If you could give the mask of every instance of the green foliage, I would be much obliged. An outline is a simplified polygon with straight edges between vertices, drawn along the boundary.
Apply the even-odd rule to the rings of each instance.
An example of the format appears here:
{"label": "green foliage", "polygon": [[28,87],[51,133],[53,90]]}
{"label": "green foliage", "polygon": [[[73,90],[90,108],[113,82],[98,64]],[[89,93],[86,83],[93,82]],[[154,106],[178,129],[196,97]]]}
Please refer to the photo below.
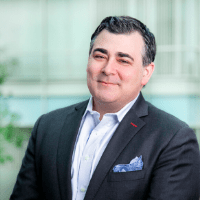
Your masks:
{"label": "green foliage", "polygon": [[6,64],[4,63],[0,63],[0,84],[2,84],[5,80],[7,76],[6,68]]}
{"label": "green foliage", "polygon": [[1,146],[0,148],[0,164],[2,164],[8,161],[13,161],[13,160],[12,156],[4,154],[4,150]]}
{"label": "green foliage", "polygon": [[28,140],[31,134],[31,129],[27,131],[23,130],[22,130],[13,124],[11,123],[8,124],[8,125],[4,127],[0,127],[0,164],[2,164],[8,161],[13,161],[13,160],[12,156],[8,155],[4,152],[3,145],[3,143],[7,142],[14,145],[15,147],[20,148],[23,146],[23,142]]}
{"label": "green foliage", "polygon": [[[24,133],[26,132],[20,130],[16,125],[16,121],[19,119],[19,115],[15,113],[11,113],[9,110],[7,104],[6,106],[6,101],[7,99],[3,97],[3,96],[0,92],[0,165],[4,163],[10,161],[8,162],[13,161],[13,160],[12,156],[7,154],[4,150],[5,150],[3,146],[4,143],[7,142],[14,145],[15,147],[20,148],[22,147],[24,141],[28,139],[30,137],[30,133]],[[18,64],[18,63],[17,59],[11,59],[9,60],[0,62],[0,85],[4,83],[8,76],[8,69]]]}
{"label": "green foliage", "polygon": [[0,85],[4,83],[8,76],[9,75],[8,70],[8,69],[13,70],[11,69],[19,64],[17,59],[16,58],[12,58],[12,59],[0,62]]}
{"label": "green foliage", "polygon": [[[2,107],[2,104],[0,104],[0,115],[1,113],[0,120],[0,160],[0,164],[2,164],[8,161],[13,161],[13,158],[9,155],[7,155],[4,151],[3,144],[6,142],[13,144],[14,146],[18,148],[22,147],[24,141],[28,139],[29,137],[30,136],[24,133],[26,132],[21,131],[15,124],[16,120],[20,118],[19,117],[18,115],[13,113],[11,114],[7,108],[6,108],[4,103]],[[8,121],[6,125],[4,124],[7,120]],[[4,107],[4,109],[1,108]]]}

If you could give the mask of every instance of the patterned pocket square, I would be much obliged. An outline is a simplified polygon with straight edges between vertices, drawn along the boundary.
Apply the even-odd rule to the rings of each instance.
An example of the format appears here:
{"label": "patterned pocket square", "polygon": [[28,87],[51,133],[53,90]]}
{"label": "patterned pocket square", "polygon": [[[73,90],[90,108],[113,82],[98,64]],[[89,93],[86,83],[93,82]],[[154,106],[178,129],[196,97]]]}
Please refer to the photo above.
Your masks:
{"label": "patterned pocket square", "polygon": [[134,159],[131,160],[129,164],[120,164],[116,165],[113,169],[113,172],[124,172],[133,171],[142,170],[143,166],[142,155],[139,157],[136,156]]}

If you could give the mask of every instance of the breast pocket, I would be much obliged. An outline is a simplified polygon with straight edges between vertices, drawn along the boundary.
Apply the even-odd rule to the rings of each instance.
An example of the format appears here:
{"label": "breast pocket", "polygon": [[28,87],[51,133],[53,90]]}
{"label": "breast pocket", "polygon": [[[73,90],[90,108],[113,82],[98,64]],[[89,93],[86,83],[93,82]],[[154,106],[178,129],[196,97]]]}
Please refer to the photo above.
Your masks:
{"label": "breast pocket", "polygon": [[116,181],[127,181],[136,180],[143,179],[145,176],[145,171],[143,168],[142,170],[127,172],[110,172],[108,176],[108,180],[109,182]]}

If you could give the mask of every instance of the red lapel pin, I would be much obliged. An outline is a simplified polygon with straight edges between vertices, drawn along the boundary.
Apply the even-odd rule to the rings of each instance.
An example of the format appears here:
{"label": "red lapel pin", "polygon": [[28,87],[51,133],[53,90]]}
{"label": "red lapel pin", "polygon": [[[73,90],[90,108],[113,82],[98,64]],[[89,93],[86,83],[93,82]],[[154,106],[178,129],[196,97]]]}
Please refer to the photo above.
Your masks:
{"label": "red lapel pin", "polygon": [[136,127],[138,126],[136,125],[131,122],[131,126],[132,124],[135,128]]}

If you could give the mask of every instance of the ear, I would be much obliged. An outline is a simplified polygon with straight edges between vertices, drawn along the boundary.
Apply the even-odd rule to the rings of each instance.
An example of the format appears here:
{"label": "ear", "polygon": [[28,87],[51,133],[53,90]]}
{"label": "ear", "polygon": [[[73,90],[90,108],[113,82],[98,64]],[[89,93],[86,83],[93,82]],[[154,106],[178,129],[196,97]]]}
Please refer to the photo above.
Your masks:
{"label": "ear", "polygon": [[153,62],[148,65],[144,67],[143,72],[143,76],[141,84],[143,85],[143,86],[147,84],[153,73],[155,66],[154,62]]}

